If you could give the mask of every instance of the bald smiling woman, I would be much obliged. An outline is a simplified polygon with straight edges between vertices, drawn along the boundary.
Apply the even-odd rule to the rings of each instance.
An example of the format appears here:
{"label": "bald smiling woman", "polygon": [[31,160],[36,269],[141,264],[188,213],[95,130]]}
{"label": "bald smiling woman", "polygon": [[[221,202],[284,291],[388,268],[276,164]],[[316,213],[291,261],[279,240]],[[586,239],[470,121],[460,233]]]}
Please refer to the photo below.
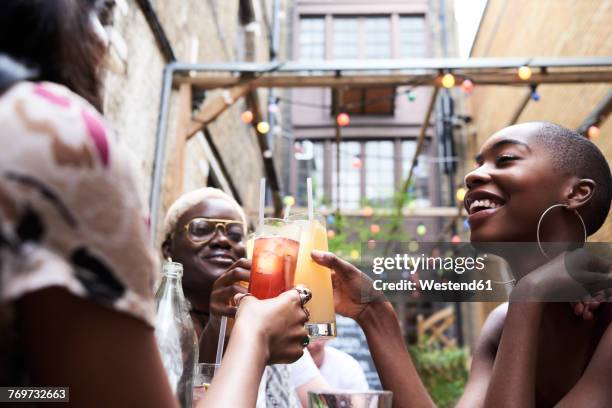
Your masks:
{"label": "bald smiling woman", "polygon": [[[510,303],[499,307],[491,313],[483,328],[473,358],[469,381],[457,407],[532,407],[569,406],[612,407],[612,304],[605,303],[591,315],[576,316],[568,302],[539,302],[534,300],[559,298],[559,294],[577,296],[587,288],[598,288],[589,294],[595,296],[612,288],[611,262],[593,258],[581,250],[569,250],[554,257],[534,243],[582,243],[585,238],[598,230],[608,215],[612,193],[612,179],[606,159],[594,144],[577,133],[550,122],[532,122],[501,129],[486,141],[477,157],[476,168],[464,178],[468,190],[465,201],[474,245],[490,242],[522,243],[520,256],[498,253],[509,263],[517,283],[512,292]],[[394,407],[430,407],[434,404],[419,379],[405,346],[393,308],[380,292],[371,291],[364,297],[364,288],[372,286],[372,281],[353,266],[330,253],[313,252],[313,260],[335,270],[333,278],[337,312],[354,318],[363,328],[384,388],[394,391]],[[578,285],[566,270],[569,263],[586,270],[591,286]]]}

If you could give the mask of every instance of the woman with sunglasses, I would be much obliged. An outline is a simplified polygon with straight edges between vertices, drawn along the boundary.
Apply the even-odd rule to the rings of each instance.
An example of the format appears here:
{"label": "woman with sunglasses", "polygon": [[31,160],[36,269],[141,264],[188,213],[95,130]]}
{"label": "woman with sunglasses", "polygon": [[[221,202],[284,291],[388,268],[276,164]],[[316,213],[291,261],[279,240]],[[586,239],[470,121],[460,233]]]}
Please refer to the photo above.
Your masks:
{"label": "woman with sunglasses", "polygon": [[[209,187],[191,191],[178,198],[168,210],[165,221],[165,237],[162,247],[163,256],[184,264],[183,284],[184,292],[191,305],[190,311],[200,343],[200,361],[205,362],[215,361],[220,321],[223,316],[234,318],[237,310],[232,301],[235,296],[247,293],[251,264],[246,258],[246,219],[243,209],[232,197],[218,189]],[[327,388],[326,384],[309,354],[305,352],[303,357],[289,366],[273,366],[266,370],[257,406],[277,406],[292,407],[307,406],[307,390]]]}
{"label": "woman with sunglasses", "polygon": [[[159,269],[156,253],[150,244],[146,210],[138,187],[144,184],[133,167],[134,159],[100,114],[101,98],[100,64],[104,59],[104,48],[91,22],[96,19],[94,0],[3,0],[0,4],[0,192],[0,385],[23,387],[69,387],[63,394],[73,407],[176,407],[179,402],[174,398],[155,342],[153,284]],[[229,342],[226,359],[200,406],[251,406],[255,403],[259,381],[266,364],[293,361],[302,356],[307,316],[302,306],[308,298],[293,289],[269,301],[260,301],[250,296],[240,302],[233,339]],[[240,345],[249,341],[248,349]]]}

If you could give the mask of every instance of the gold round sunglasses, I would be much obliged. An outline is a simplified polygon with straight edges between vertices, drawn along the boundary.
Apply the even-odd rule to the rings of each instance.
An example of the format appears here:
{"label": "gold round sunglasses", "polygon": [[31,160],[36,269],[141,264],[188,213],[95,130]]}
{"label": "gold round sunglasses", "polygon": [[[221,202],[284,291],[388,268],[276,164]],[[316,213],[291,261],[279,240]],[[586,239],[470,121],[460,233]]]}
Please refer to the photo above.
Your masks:
{"label": "gold round sunglasses", "polygon": [[187,238],[193,243],[197,245],[208,243],[213,237],[218,229],[221,228],[225,236],[231,241],[235,243],[240,243],[244,240],[246,231],[245,224],[242,222],[233,220],[198,217],[191,220],[184,226]]}

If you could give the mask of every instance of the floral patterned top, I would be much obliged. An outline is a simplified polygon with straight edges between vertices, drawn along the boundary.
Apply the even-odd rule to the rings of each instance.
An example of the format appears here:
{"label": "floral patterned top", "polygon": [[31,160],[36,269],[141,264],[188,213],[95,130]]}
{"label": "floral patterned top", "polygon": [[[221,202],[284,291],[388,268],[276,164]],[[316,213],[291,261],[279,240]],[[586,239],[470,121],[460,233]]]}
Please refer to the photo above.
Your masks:
{"label": "floral patterned top", "polygon": [[135,317],[152,326],[154,321],[153,289],[157,260],[149,241],[148,222],[139,180],[128,151],[110,130],[99,113],[84,100],[64,87],[50,83],[19,82],[0,96],[0,318],[13,315],[10,311],[12,302],[29,293],[53,286],[63,288],[73,294]]}

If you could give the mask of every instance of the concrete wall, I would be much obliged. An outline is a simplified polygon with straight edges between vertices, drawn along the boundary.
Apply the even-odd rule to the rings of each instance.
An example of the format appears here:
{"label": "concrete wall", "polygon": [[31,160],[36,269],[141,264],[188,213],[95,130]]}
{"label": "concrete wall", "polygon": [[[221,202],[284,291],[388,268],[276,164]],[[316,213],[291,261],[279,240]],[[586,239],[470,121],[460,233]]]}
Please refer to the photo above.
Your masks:
{"label": "concrete wall", "polygon": [[[612,24],[612,2],[596,0],[540,0],[536,1],[522,0],[489,0],[472,52],[472,57],[593,56],[612,56]],[[545,85],[537,87],[541,98],[539,102],[530,101],[520,117],[519,122],[542,120],[552,121],[575,130],[610,89],[610,84],[577,84],[573,85]],[[507,125],[524,94],[529,91],[527,87],[481,87],[477,85],[470,100],[476,125],[477,145],[481,145],[488,136]],[[608,120],[601,126],[601,136],[594,142],[601,148],[608,160],[612,157],[612,121]],[[612,216],[594,237],[590,237],[592,241],[612,241]]]}
{"label": "concrete wall", "polygon": [[[126,14],[116,9],[114,26],[127,45],[128,50],[125,73],[106,72],[104,112],[121,137],[125,139],[140,161],[145,189],[149,194],[163,70],[166,63],[151,31],[140,9],[134,0],[125,0],[128,6]],[[190,62],[196,49],[197,62],[214,62],[233,61],[238,59],[244,38],[238,16],[238,1],[198,0],[185,0],[177,1],[153,0],[152,4],[164,28],[178,60]],[[254,134],[250,128],[239,120],[239,116],[245,105],[243,101],[239,101],[208,127],[213,140],[248,213],[255,213],[259,193],[257,189],[259,178],[263,175],[261,155]],[[176,182],[173,178],[175,166],[185,166],[184,191],[206,185],[209,166],[203,150],[195,138],[188,142],[184,161],[177,164],[176,138],[178,105],[179,101],[177,89],[172,94],[168,132],[165,143],[167,147],[162,194],[161,220],[174,197],[171,191]],[[263,19],[271,15],[268,3],[254,0],[257,21],[254,56],[256,61],[265,61],[268,57],[267,26]],[[215,95],[215,91],[206,93],[208,98]]]}

